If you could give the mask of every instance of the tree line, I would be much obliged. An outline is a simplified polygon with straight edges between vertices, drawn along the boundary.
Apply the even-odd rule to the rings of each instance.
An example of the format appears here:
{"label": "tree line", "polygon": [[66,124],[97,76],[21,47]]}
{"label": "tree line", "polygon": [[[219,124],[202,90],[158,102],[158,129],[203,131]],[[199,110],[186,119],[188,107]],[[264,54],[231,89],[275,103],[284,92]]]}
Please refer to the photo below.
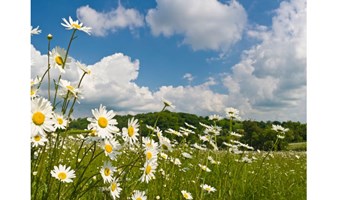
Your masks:
{"label": "tree line", "polygon": [[[233,122],[232,130],[244,136],[239,139],[240,142],[250,145],[256,149],[265,150],[269,150],[272,146],[276,139],[276,132],[271,129],[272,124],[280,125],[290,130],[286,133],[284,139],[278,142],[278,150],[283,150],[287,148],[288,143],[302,142],[306,142],[307,125],[305,123],[289,121],[264,121],[245,120],[241,121],[237,121]],[[194,114],[167,111],[161,112],[153,112],[134,115],[116,115],[115,118],[118,123],[117,127],[121,129],[128,126],[128,119],[133,117],[139,120],[140,128],[139,133],[143,136],[147,136],[151,132],[145,125],[153,126],[158,117],[157,125],[163,132],[169,128],[178,131],[180,127],[189,128],[184,124],[187,123],[196,127],[195,132],[197,134],[190,134],[186,141],[191,144],[196,142],[200,142],[198,135],[203,135],[204,127],[200,126],[200,122],[211,126],[214,122],[208,119],[208,117],[198,116]],[[223,119],[216,122],[216,124],[222,128],[220,135],[217,138],[217,145],[221,148],[225,148],[222,142],[229,142],[231,138],[229,133],[230,121],[227,119]],[[87,118],[79,118],[70,122],[70,128],[77,129],[86,129],[88,124]],[[179,142],[183,139],[176,136],[164,133],[170,140],[174,138]]]}

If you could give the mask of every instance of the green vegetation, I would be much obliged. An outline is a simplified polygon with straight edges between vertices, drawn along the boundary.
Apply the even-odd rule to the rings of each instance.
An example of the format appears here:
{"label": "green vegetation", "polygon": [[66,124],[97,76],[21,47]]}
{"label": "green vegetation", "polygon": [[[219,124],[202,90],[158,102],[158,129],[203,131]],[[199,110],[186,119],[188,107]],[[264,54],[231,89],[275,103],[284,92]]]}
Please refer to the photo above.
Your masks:
{"label": "green vegetation", "polygon": [[[287,150],[288,143],[306,142],[306,137],[307,125],[299,122],[286,121],[288,122],[270,121],[265,122],[261,121],[255,121],[247,120],[243,121],[233,122],[233,129],[243,136],[239,141],[261,150],[270,150],[275,140],[276,134],[271,128],[272,124],[280,125],[290,130],[285,134],[285,138],[278,143],[278,150]],[[140,132],[142,136],[147,136],[150,130],[146,128],[146,125],[153,125],[159,115],[159,119],[156,125],[162,130],[166,130],[170,128],[176,130],[180,127],[184,127],[186,122],[198,128],[195,131],[198,135],[190,135],[187,139],[188,142],[192,144],[199,140],[198,136],[196,136],[202,134],[203,127],[199,124],[200,122],[209,125],[213,123],[207,117],[203,117],[192,114],[171,112],[166,110],[167,111],[142,114],[138,114],[133,117],[137,118],[140,122]],[[230,123],[228,119],[223,119],[215,123],[222,128],[221,134],[217,139],[217,145],[221,148],[226,148],[221,142],[229,142],[229,137],[227,133]],[[88,122],[86,118],[80,118],[71,122],[70,128],[81,129],[87,128]],[[117,127],[121,129],[127,126],[127,120],[134,116],[129,115],[123,116],[118,115],[114,117],[118,122]],[[171,139],[172,139],[172,136],[167,136]]]}

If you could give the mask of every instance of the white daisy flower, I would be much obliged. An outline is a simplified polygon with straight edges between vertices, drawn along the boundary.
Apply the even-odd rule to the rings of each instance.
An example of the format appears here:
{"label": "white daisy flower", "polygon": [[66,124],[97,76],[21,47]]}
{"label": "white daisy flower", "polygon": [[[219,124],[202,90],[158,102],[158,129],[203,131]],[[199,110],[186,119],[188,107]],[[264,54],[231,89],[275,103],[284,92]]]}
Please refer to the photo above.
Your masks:
{"label": "white daisy flower", "polygon": [[50,55],[51,63],[51,67],[53,67],[59,69],[60,73],[65,73],[65,68],[68,67],[69,64],[71,60],[68,57],[66,61],[64,60],[66,55],[66,50],[58,46],[57,46],[51,51]]}
{"label": "white daisy flower", "polygon": [[163,149],[171,151],[173,150],[172,147],[172,146],[169,139],[166,137],[163,136],[159,138],[159,141],[162,148]]}
{"label": "white daisy flower", "polygon": [[174,109],[175,109],[175,106],[172,104],[173,103],[169,101],[162,97],[162,102],[164,103],[165,107],[170,107]]}
{"label": "white daisy flower", "polygon": [[73,169],[72,171],[70,167],[66,168],[65,164],[64,166],[60,164],[59,167],[55,166],[54,165],[54,170],[51,171],[51,175],[55,178],[61,181],[62,182],[67,182],[65,183],[73,182],[73,180],[72,179],[76,177],[75,172]]}
{"label": "white daisy flower", "polygon": [[148,138],[150,137],[142,137],[142,144],[143,142],[142,146],[143,146],[145,150],[153,149],[157,150],[158,148],[158,143],[154,141],[155,140]]}
{"label": "white daisy flower", "polygon": [[177,158],[174,159],[174,164],[178,166],[181,166],[182,162],[181,164],[181,161]]}
{"label": "white daisy flower", "polygon": [[116,170],[116,168],[112,166],[110,162],[108,161],[106,161],[102,167],[100,171],[102,177],[104,181],[104,183],[109,182],[107,183],[111,183],[113,179],[112,174],[113,176],[113,174]]}
{"label": "white daisy flower", "polygon": [[168,155],[164,153],[160,153],[160,155],[163,159],[167,160],[168,159]]}
{"label": "white daisy flower", "polygon": [[208,115],[209,120],[215,121],[219,121],[223,119],[224,118],[218,115],[214,114],[209,116]]}
{"label": "white daisy flower", "polygon": [[[62,90],[64,91],[60,92],[60,96],[65,97],[63,98],[69,98],[73,96],[76,98],[78,98],[78,95],[80,91],[79,92],[79,88],[77,88],[73,86],[72,86],[70,82],[66,80],[60,79],[60,86],[64,89]],[[67,96],[68,93],[68,97]]]}
{"label": "white daisy flower", "polygon": [[192,125],[185,122],[184,124],[189,127],[193,129],[196,129],[196,127]]}
{"label": "white daisy flower", "polygon": [[113,138],[109,138],[111,139],[105,139],[101,144],[102,149],[104,149],[105,155],[110,157],[111,160],[116,160],[117,156],[121,154],[122,153],[118,151],[121,149],[121,145]]}
{"label": "white daisy flower", "polygon": [[231,119],[235,119],[240,120],[239,113],[240,112],[236,109],[232,107],[229,107],[225,109],[225,112],[228,118]]}
{"label": "white daisy flower", "polygon": [[80,63],[82,62],[76,61],[75,65],[76,63],[76,67],[77,66],[85,73],[89,75],[91,74],[91,70],[84,64]]}
{"label": "white daisy flower", "polygon": [[31,140],[32,144],[33,147],[44,146],[47,141],[48,143],[48,139],[43,135],[37,134],[35,136],[31,136]]}
{"label": "white daisy flower", "polygon": [[58,114],[54,113],[55,119],[55,128],[64,129],[66,128],[68,124],[68,120],[66,119],[65,118],[65,117],[60,114]]}
{"label": "white daisy flower", "polygon": [[128,119],[128,128],[123,128],[122,131],[122,136],[124,140],[128,143],[132,145],[138,140],[137,136],[140,134],[138,133],[139,127],[138,120],[133,118],[132,119]]}
{"label": "white daisy flower", "polygon": [[242,137],[244,135],[241,135],[235,132],[231,132],[230,135],[237,137]]}
{"label": "white daisy flower", "polygon": [[120,193],[122,189],[120,186],[120,183],[118,183],[118,178],[117,180],[114,176],[114,178],[112,178],[112,181],[110,187],[108,188],[110,192],[110,193],[114,200],[120,197]]}
{"label": "white daisy flower", "polygon": [[182,156],[186,158],[191,159],[192,157],[189,153],[185,152],[184,153],[183,151]]}
{"label": "white daisy flower", "polygon": [[141,191],[135,190],[131,198],[133,200],[147,200],[147,196],[146,196],[144,191]]}
{"label": "white daisy flower", "polygon": [[164,131],[167,133],[172,134],[177,136],[182,137],[182,134],[179,132],[170,128]]}
{"label": "white daisy flower", "polygon": [[155,160],[155,161],[157,160],[157,156],[158,152],[156,149],[149,149],[144,152],[144,153],[146,157],[146,161],[149,162]]}
{"label": "white daisy flower", "polygon": [[157,171],[155,171],[158,165],[157,162],[145,162],[144,166],[143,168],[139,168],[144,172],[140,179],[141,182],[146,182],[147,184],[150,180],[155,179],[155,175],[153,174]]}
{"label": "white daisy flower", "polygon": [[286,132],[290,129],[286,128],[284,128],[280,125],[274,125],[273,123],[272,127],[272,131],[273,130],[279,133],[285,134],[285,132]]}
{"label": "white daisy flower", "polygon": [[205,165],[198,164],[202,170],[206,171],[207,172],[211,172],[211,170]]}
{"label": "white daisy flower", "polygon": [[90,123],[88,126],[89,129],[93,129],[97,130],[98,136],[102,138],[108,138],[112,137],[112,133],[116,133],[115,134],[119,132],[119,130],[115,125],[119,124],[115,121],[117,120],[112,118],[116,115],[113,111],[114,110],[107,111],[105,106],[100,105],[99,109],[95,109],[91,111],[94,116],[94,118],[87,118],[87,119]]}
{"label": "white daisy flower", "polygon": [[31,87],[30,94],[31,99],[38,97],[37,93],[38,91],[38,89]]}
{"label": "white daisy flower", "polygon": [[215,188],[206,184],[201,184],[200,186],[201,188],[209,193],[211,192],[215,192],[217,190]]}
{"label": "white daisy flower", "polygon": [[32,118],[31,125],[31,130],[32,136],[35,136],[36,134],[45,135],[45,132],[53,132],[56,128],[52,125],[54,124],[52,107],[50,102],[46,99],[42,98],[35,98],[31,100],[31,114]]}
{"label": "white daisy flower", "polygon": [[74,21],[73,20],[69,15],[69,21],[68,21],[64,18],[61,19],[66,23],[61,23],[62,26],[66,27],[67,31],[68,30],[74,29],[82,31],[88,34],[89,36],[90,34],[90,32],[91,28],[89,27],[83,26],[83,23],[80,23],[78,20]]}
{"label": "white daisy flower", "polygon": [[193,199],[193,197],[192,197],[191,193],[188,192],[184,190],[181,191],[181,192],[184,198],[187,199]]}
{"label": "white daisy flower", "polygon": [[39,26],[38,26],[35,28],[34,29],[31,25],[31,35],[36,35],[41,33],[41,30],[39,30]]}
{"label": "white daisy flower", "polygon": [[40,77],[36,77],[35,79],[31,79],[30,86],[31,84],[31,88],[32,87],[40,83],[41,79]]}

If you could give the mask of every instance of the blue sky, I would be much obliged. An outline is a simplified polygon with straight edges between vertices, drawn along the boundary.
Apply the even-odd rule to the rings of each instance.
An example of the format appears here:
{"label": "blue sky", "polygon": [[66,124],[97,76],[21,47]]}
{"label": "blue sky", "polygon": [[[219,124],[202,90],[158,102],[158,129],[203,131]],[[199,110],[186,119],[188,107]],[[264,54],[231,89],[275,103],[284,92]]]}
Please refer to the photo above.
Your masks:
{"label": "blue sky", "polygon": [[[31,36],[32,52],[32,61],[36,60],[36,66],[32,66],[32,78],[40,73],[38,64],[43,62],[42,60],[47,51],[46,34],[53,33],[52,47],[59,46],[66,49],[71,32],[66,30],[61,26],[62,18],[72,17],[93,28],[91,35],[79,32],[70,50],[70,57],[94,68],[100,68],[104,72],[103,65],[107,67],[116,64],[127,67],[127,73],[118,67],[111,67],[111,75],[104,76],[105,84],[114,95],[100,95],[100,90],[84,91],[84,98],[79,108],[78,116],[90,114],[90,110],[102,103],[119,112],[132,114],[158,110],[160,98],[164,97],[177,105],[175,111],[194,113],[200,115],[219,114],[224,116],[224,108],[231,106],[240,109],[243,119],[272,120],[285,120],[306,121],[306,3],[302,0],[280,1],[265,0],[255,1],[207,1],[203,0],[187,1],[169,0],[145,1],[138,0],[120,1],[78,1],[61,0],[56,3],[52,1],[34,0],[31,4],[31,25],[40,27],[42,34]],[[90,86],[89,82],[84,88],[97,88],[99,84],[96,78]],[[112,56],[109,65],[102,62],[102,59]],[[70,81],[77,82],[76,75],[69,75]],[[117,86],[111,86],[117,82]]]}

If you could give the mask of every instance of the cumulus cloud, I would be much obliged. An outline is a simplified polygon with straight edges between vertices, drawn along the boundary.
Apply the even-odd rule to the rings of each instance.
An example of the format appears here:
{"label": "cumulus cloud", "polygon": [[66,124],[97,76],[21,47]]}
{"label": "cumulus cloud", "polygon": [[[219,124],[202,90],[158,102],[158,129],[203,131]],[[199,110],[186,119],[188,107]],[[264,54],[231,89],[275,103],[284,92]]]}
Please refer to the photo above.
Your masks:
{"label": "cumulus cloud", "polygon": [[98,36],[106,36],[109,32],[114,32],[119,29],[126,28],[133,29],[138,27],[142,27],[144,24],[144,18],[137,10],[133,9],[127,9],[120,5],[115,9],[110,10],[112,11],[106,12],[99,12],[90,7],[90,6],[86,5],[81,7],[77,9],[77,18],[87,26],[92,27],[92,34]]}
{"label": "cumulus cloud", "polygon": [[[140,63],[137,59],[133,60],[128,56],[121,53],[116,53],[103,58],[99,61],[92,65],[88,66],[91,69],[92,73],[84,78],[81,88],[83,98],[77,106],[76,112],[74,114],[75,117],[91,115],[91,109],[96,108],[101,104],[121,114],[134,114],[139,113],[160,111],[163,108],[162,97],[174,103],[176,107],[174,111],[181,112],[187,112],[199,115],[222,114],[224,110],[224,105],[226,105],[228,96],[216,93],[211,90],[209,86],[216,84],[214,79],[210,78],[203,84],[195,86],[180,86],[176,87],[170,86],[163,86],[158,90],[153,92],[147,87],[137,85],[135,81],[138,77],[138,71],[140,67]],[[32,60],[35,64],[32,67],[32,79],[37,75],[41,76],[46,69],[47,60],[47,56],[43,55],[32,46],[31,49]],[[83,72],[75,66],[75,60],[73,57],[69,68],[62,78],[71,81],[75,86]],[[51,70],[51,78],[57,80],[59,73],[56,68]],[[40,94],[46,97],[46,85],[45,83]]]}
{"label": "cumulus cloud", "polygon": [[222,51],[228,50],[230,46],[240,40],[247,20],[247,15],[242,5],[236,1],[232,1],[228,4],[224,4],[216,0],[157,0],[157,8],[149,10],[146,17],[146,21],[150,27],[153,35],[157,36],[162,34],[169,37],[175,34],[184,35],[183,43],[190,45],[194,50],[207,49]]}
{"label": "cumulus cloud", "polygon": [[223,82],[229,91],[229,96],[235,97],[239,103],[237,105],[247,112],[247,116],[264,120],[273,119],[279,119],[286,120],[288,119],[306,121],[306,0],[292,0],[289,2],[282,2],[276,11],[276,15],[273,18],[272,27],[257,26],[256,29],[248,31],[248,35],[262,41],[243,53],[241,61],[232,67],[232,74],[225,76]]}

